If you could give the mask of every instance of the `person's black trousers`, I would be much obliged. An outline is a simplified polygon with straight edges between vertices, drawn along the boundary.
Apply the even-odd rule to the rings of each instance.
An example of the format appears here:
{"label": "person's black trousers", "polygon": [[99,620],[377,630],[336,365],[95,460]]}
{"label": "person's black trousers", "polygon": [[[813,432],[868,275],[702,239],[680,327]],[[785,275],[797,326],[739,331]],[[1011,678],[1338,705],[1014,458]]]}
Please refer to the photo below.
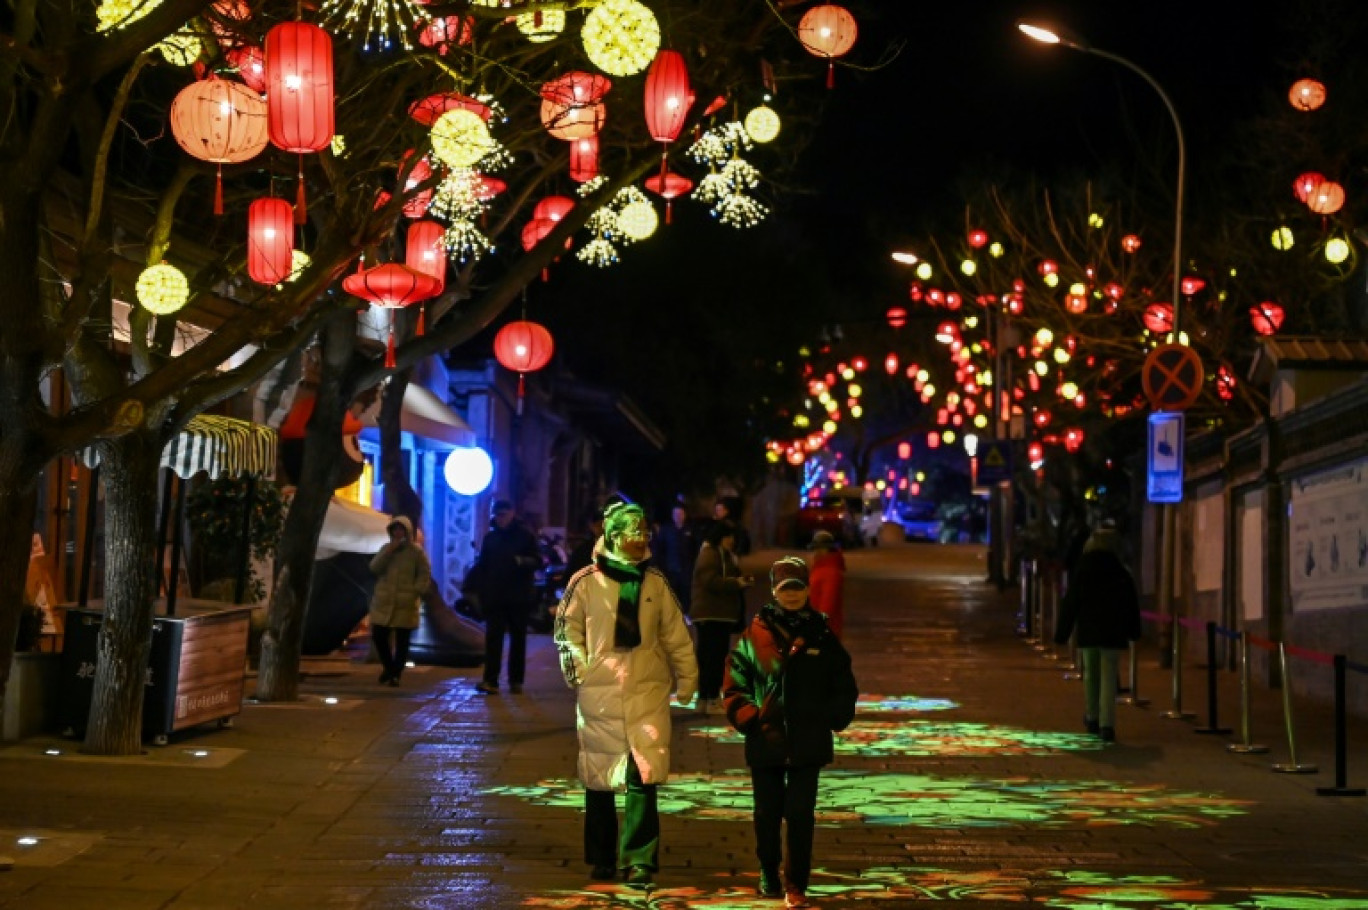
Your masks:
{"label": "person's black trousers", "polygon": [[506,633],[509,639],[509,649],[507,675],[510,685],[522,685],[525,677],[526,640],[528,627],[529,607],[523,604],[493,603],[485,610],[485,644],[486,648],[483,681],[497,687],[503,659],[503,640]]}
{"label": "person's black trousers", "polygon": [[783,856],[781,844],[781,822],[786,823],[787,861],[784,865],[784,878],[787,886],[806,892],[810,879],[815,821],[815,811],[820,765],[794,767],[751,767],[754,804],[754,826],[756,838],[756,854],[762,869],[773,873],[779,869]]}
{"label": "person's black trousers", "polygon": [[586,789],[585,794],[586,809],[584,831],[585,860],[588,865],[625,869],[638,865],[657,872],[660,831],[657,803],[657,785],[643,783],[635,761],[629,758],[622,830],[620,842],[614,792]]}
{"label": "person's black trousers", "polygon": [[698,638],[697,647],[697,659],[700,673],[699,698],[705,700],[718,700],[723,686],[726,660],[730,649],[732,623],[724,621],[703,620],[695,623]]}
{"label": "person's black trousers", "polygon": [[[371,630],[372,641],[386,676],[393,679],[399,679],[407,663],[412,629],[379,625],[372,625]],[[391,648],[391,633],[393,633],[393,648]]]}

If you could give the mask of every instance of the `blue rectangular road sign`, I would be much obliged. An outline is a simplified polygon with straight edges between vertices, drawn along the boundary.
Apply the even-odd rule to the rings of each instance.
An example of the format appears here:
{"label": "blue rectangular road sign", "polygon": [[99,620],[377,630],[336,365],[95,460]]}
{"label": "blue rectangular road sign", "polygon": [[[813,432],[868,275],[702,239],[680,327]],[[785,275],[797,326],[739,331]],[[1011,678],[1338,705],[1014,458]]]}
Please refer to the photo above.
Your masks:
{"label": "blue rectangular road sign", "polygon": [[1183,412],[1159,412],[1150,413],[1148,421],[1147,474],[1147,499],[1154,503],[1177,503],[1183,500],[1184,470],[1184,453],[1183,448],[1185,424]]}
{"label": "blue rectangular road sign", "polygon": [[1011,480],[1012,474],[1011,440],[994,440],[980,443],[978,456],[977,483],[991,485]]}

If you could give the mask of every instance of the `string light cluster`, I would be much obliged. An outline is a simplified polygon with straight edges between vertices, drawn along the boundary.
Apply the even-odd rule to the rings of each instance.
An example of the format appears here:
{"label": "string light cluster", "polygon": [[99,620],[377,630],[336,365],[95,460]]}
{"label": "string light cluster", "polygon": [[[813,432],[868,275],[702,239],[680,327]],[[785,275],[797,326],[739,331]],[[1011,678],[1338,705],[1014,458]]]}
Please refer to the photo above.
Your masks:
{"label": "string light cluster", "polygon": [[416,23],[426,18],[419,5],[411,0],[324,0],[321,11],[323,24],[332,30],[354,38],[362,35],[363,50],[371,51],[373,38],[376,50],[389,50],[396,40],[406,51],[412,47],[408,36],[414,31]]}
{"label": "string light cluster", "polygon": [[746,193],[759,184],[761,175],[755,167],[741,157],[741,152],[752,147],[752,138],[742,123],[731,121],[704,133],[687,152],[694,160],[709,165],[710,173],[701,180],[692,195],[711,207],[711,212],[722,224],[737,228],[754,227],[768,215],[769,209]]}

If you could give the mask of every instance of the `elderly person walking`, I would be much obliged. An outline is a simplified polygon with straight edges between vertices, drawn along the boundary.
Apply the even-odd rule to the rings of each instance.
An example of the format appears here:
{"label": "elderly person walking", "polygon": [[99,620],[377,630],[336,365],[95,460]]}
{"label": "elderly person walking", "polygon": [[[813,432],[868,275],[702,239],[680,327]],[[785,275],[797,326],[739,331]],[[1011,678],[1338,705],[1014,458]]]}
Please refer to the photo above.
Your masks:
{"label": "elderly person walking", "polygon": [[[577,695],[578,774],[585,787],[585,859],[595,880],[613,880],[625,868],[629,887],[651,889],[659,862],[660,831],[656,790],[669,774],[671,729],[669,702],[672,689],[681,705],[692,708],[699,676],[692,644],[679,604],[660,570],[642,565],[649,556],[649,527],[640,506],[619,501],[605,509],[604,534],[595,549],[594,564],[572,576],[559,605],[554,635],[564,676]],[[619,840],[614,792],[626,789],[623,826]]]}
{"label": "elderly person walking", "polygon": [[396,516],[386,528],[391,539],[373,558],[368,566],[377,579],[369,610],[372,640],[382,666],[379,683],[397,687],[407,660],[411,632],[419,623],[419,604],[431,581],[430,563],[423,550],[413,539],[413,528],[410,519],[404,516]]}
{"label": "elderly person walking", "polygon": [[1070,576],[1067,592],[1063,598],[1054,638],[1056,643],[1065,644],[1073,633],[1083,666],[1085,698],[1084,728],[1107,742],[1115,740],[1115,710],[1118,662],[1121,652],[1141,636],[1141,619],[1137,589],[1133,578],[1119,556],[1119,535],[1114,528],[1102,526],[1091,534]]}

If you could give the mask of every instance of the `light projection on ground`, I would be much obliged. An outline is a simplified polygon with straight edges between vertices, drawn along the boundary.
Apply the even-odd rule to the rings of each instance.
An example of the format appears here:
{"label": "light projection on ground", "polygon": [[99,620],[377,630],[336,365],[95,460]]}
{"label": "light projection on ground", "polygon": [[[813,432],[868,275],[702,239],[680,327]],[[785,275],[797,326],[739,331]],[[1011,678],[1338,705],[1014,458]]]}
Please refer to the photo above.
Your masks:
{"label": "light projection on ground", "polygon": [[917,713],[947,710],[958,708],[959,704],[949,699],[925,698],[914,695],[887,695],[867,694],[859,697],[857,704],[857,715],[871,713]]}
{"label": "light projection on ground", "polygon": [[[987,724],[917,720],[891,721],[857,720],[851,726],[837,735],[834,746],[837,754],[876,757],[898,756],[919,757],[953,757],[976,758],[1031,755],[1035,756],[1102,749],[1106,745],[1094,735],[1035,731]],[[743,744],[744,738],[730,727],[707,726],[691,729],[691,735],[725,744]]]}
{"label": "light projection on ground", "polygon": [[[1323,910],[1368,910],[1368,893],[1319,888],[1213,886],[1169,876],[1120,876],[1084,871],[1045,871],[1027,872],[1008,870],[956,871],[933,868],[883,866],[869,869],[859,874],[835,874],[815,869],[809,895],[820,906],[884,903],[910,907],[912,902],[984,902],[1019,903],[1059,910]],[[663,910],[704,907],[714,910],[757,910],[775,907],[774,899],[760,898],[755,891],[755,875],[736,877],[722,875],[691,888],[664,888],[643,895],[616,884],[595,884],[578,891],[556,891],[524,898],[521,906],[566,910],[647,907]]]}
{"label": "light projection on ground", "polygon": [[[1249,803],[1206,793],[1172,790],[1156,785],[1129,785],[1113,781],[1055,781],[1022,777],[997,779],[943,778],[912,774],[877,774],[836,768],[822,772],[817,824],[833,827],[848,823],[935,828],[1001,827],[1014,825],[1047,826],[1102,826],[1135,825],[1193,828],[1213,825],[1222,818],[1243,814]],[[717,775],[674,774],[658,793],[661,813],[686,814],[692,819],[710,818],[750,823],[752,811],[749,773],[731,770]],[[583,805],[583,792],[577,780],[553,779],[526,786],[498,786],[484,789],[485,794],[514,797],[536,805],[579,810]]]}

